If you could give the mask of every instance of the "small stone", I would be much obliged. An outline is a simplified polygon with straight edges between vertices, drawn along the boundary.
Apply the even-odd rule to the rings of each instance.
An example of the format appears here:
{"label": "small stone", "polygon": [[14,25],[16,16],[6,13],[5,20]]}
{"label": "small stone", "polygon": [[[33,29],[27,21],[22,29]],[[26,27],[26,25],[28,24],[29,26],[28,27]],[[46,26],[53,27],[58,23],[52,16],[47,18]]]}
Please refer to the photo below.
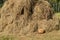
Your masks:
{"label": "small stone", "polygon": [[45,30],[43,29],[38,29],[38,33],[41,34],[45,33]]}

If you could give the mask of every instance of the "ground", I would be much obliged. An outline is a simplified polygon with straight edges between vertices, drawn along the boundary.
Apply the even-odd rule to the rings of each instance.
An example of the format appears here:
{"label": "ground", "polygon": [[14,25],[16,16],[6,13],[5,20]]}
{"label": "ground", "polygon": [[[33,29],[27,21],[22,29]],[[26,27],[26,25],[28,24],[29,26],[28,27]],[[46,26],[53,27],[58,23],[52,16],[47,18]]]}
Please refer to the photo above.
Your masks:
{"label": "ground", "polygon": [[40,34],[34,34],[23,36],[19,36],[15,35],[17,36],[13,35],[0,35],[0,40],[60,40],[60,30],[56,31],[53,31],[48,33]]}

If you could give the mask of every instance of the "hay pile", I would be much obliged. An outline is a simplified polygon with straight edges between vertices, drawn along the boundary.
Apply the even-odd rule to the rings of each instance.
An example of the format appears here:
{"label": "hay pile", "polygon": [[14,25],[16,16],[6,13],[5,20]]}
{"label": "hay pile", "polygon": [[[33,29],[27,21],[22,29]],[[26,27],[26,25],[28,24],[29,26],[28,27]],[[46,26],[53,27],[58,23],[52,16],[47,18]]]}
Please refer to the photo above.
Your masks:
{"label": "hay pile", "polygon": [[[56,23],[54,22],[52,16],[53,18],[53,14],[54,14],[51,6],[47,1],[41,0],[6,0],[2,8],[1,7],[0,17],[1,15],[0,20],[0,33],[3,32],[7,33],[10,34],[8,33],[13,34],[21,34],[21,35],[25,34],[23,35],[27,34],[37,32],[38,29],[44,29],[47,33],[47,30],[50,31],[53,29],[54,29],[54,27],[58,24],[54,24]],[[52,25],[52,23],[53,23],[53,24]]]}

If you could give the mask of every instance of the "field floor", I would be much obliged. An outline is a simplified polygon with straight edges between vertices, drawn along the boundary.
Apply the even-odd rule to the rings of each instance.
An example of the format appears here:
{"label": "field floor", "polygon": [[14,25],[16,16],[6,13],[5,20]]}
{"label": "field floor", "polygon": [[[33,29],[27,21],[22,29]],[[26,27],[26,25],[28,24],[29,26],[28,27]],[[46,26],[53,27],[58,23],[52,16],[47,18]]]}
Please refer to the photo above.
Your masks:
{"label": "field floor", "polygon": [[60,29],[59,31],[55,31],[47,33],[41,34],[31,34],[23,36],[19,36],[15,35],[11,36],[13,35],[2,35],[4,34],[0,35],[0,40],[60,40]]}
{"label": "field floor", "polygon": [[60,40],[60,29],[59,31],[55,31],[43,34],[33,34],[33,35],[20,37],[21,40]]}

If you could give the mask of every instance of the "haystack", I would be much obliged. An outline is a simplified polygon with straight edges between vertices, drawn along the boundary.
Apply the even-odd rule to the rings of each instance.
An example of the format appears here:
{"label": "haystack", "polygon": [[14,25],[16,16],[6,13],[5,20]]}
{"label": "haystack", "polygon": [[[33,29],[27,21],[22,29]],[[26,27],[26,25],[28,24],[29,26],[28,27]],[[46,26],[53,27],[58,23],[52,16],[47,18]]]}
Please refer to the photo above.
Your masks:
{"label": "haystack", "polygon": [[[37,32],[37,30],[41,28],[45,30],[47,29],[47,27],[44,26],[42,26],[46,24],[46,26],[48,25],[48,29],[50,27],[49,25],[52,25],[50,24],[48,25],[49,22],[47,21],[48,19],[52,19],[52,17],[54,13],[53,13],[52,9],[49,3],[47,1],[44,1],[44,0],[43,1],[41,0],[41,1],[38,0],[37,2],[35,2],[36,0],[6,0],[2,8],[1,8],[1,12],[0,13],[1,13],[1,17],[0,17],[0,34],[1,32],[8,33],[9,34],[10,33],[10,34],[20,34],[23,35],[24,34],[25,35],[26,34]],[[41,23],[43,24],[41,25]],[[44,21],[45,20],[45,22]],[[42,22],[43,22],[43,23]],[[47,23],[47,24],[46,23]],[[53,27],[53,26],[52,26]]]}

